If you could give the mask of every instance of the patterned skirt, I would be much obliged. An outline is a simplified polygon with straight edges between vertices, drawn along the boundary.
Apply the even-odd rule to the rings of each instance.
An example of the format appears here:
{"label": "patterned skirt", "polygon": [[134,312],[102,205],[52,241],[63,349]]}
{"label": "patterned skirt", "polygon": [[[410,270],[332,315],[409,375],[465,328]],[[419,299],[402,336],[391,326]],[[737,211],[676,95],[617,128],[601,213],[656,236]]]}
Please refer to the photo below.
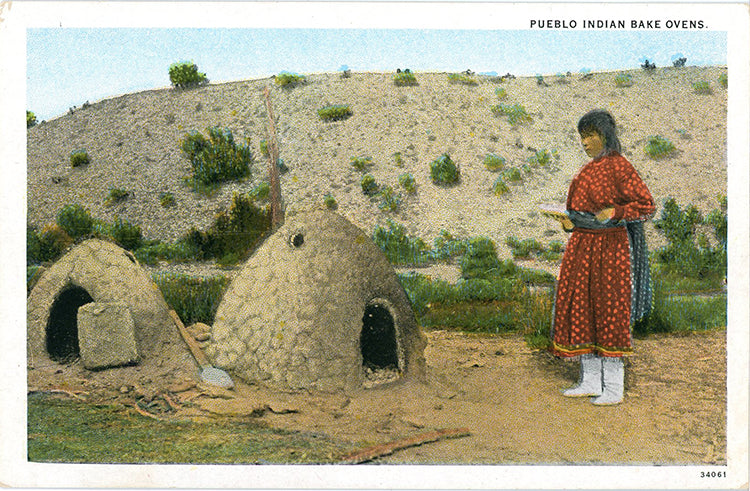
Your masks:
{"label": "patterned skirt", "polygon": [[552,335],[552,351],[556,356],[571,357],[594,352],[600,356],[617,357],[632,354],[631,323],[631,258],[627,228],[622,226],[597,229],[576,228],[570,236],[563,258],[557,286]]}

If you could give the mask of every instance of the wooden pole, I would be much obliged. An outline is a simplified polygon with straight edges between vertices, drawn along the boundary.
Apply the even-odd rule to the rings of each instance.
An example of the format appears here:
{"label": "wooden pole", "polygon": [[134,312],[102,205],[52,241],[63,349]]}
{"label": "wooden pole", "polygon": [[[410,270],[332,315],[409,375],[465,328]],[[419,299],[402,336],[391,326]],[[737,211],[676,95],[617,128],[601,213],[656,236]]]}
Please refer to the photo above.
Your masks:
{"label": "wooden pole", "polygon": [[269,165],[269,191],[271,207],[271,214],[272,230],[278,228],[283,220],[283,216],[281,206],[281,195],[278,165],[278,148],[275,129],[275,124],[270,97],[270,88],[266,86],[264,92],[268,118],[268,129],[269,137],[268,141]]}

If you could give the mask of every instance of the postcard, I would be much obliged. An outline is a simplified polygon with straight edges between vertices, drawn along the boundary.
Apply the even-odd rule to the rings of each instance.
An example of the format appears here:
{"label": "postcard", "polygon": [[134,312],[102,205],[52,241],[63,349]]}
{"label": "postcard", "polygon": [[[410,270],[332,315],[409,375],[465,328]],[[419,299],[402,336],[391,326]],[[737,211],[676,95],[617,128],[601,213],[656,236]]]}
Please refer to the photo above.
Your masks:
{"label": "postcard", "polygon": [[528,489],[731,489],[747,487],[748,429],[748,114],[749,19],[745,4],[679,4],[432,2],[17,2],[0,2],[2,213],[2,314],[0,483],[10,487]]}

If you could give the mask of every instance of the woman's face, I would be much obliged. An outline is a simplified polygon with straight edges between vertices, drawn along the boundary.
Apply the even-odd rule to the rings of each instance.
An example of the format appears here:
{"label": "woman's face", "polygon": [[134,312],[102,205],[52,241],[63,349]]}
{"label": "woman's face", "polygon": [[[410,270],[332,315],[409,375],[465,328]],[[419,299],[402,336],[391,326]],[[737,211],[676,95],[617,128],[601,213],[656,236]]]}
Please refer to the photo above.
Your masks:
{"label": "woman's face", "polygon": [[584,148],[586,152],[589,157],[593,158],[599,155],[602,151],[604,147],[604,143],[603,138],[600,134],[594,131],[595,132],[591,132],[581,133],[581,141]]}

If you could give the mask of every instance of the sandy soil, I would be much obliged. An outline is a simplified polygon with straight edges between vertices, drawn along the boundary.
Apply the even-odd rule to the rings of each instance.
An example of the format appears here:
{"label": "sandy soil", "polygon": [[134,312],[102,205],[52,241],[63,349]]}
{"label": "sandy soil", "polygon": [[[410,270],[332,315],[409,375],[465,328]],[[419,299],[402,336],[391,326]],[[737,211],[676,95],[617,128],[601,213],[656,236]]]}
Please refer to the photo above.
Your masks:
{"label": "sandy soil", "polygon": [[115,384],[108,372],[91,373],[77,367],[36,369],[28,374],[31,390],[64,390],[90,401],[138,405],[158,417],[168,419],[192,418],[198,420],[215,415],[252,415],[276,428],[324,434],[366,446],[386,443],[444,428],[467,428],[471,435],[405,449],[373,461],[386,464],[425,463],[563,464],[567,463],[640,464],[726,464],[726,368],[725,331],[716,331],[682,337],[654,337],[636,342],[637,354],[626,365],[626,399],[620,406],[596,407],[587,399],[564,398],[559,391],[577,382],[577,363],[560,361],[545,352],[529,350],[520,336],[477,336],[444,331],[428,332],[428,377],[424,382],[406,381],[348,393],[283,393],[241,383],[231,392],[198,384],[197,369],[191,372],[165,364],[119,369]]}

